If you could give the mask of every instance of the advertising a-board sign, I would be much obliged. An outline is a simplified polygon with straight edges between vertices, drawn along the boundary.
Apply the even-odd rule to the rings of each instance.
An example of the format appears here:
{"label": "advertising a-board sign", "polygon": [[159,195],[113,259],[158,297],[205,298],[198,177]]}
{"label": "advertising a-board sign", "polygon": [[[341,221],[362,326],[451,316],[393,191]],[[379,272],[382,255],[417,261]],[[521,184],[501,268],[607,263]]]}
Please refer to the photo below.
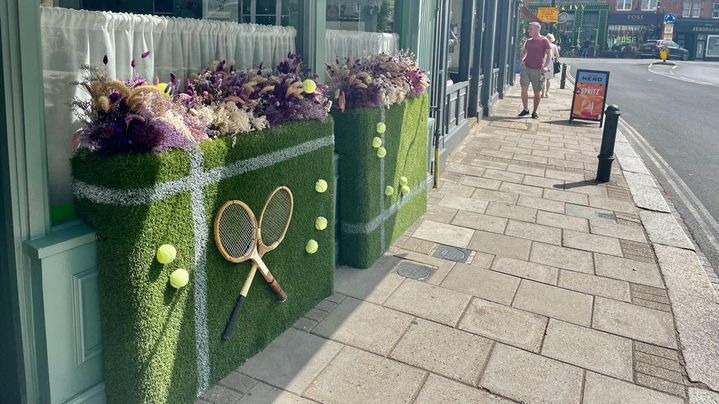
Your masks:
{"label": "advertising a-board sign", "polygon": [[583,120],[600,122],[600,127],[603,122],[603,114],[606,101],[607,90],[609,75],[609,71],[599,71],[578,69],[576,75],[574,91],[570,116],[570,123],[574,120]]}

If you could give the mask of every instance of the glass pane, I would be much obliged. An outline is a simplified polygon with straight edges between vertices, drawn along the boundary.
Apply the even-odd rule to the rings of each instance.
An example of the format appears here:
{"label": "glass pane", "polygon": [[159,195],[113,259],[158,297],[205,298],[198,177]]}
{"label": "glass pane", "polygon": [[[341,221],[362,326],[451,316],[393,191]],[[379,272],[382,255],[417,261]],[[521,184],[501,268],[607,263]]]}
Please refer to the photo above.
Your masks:
{"label": "glass pane", "polygon": [[[169,81],[170,72],[176,74],[180,82],[203,69],[212,61],[218,59],[233,60],[238,68],[275,65],[296,49],[296,30],[279,30],[271,35],[257,35],[254,28],[241,23],[250,23],[261,9],[268,14],[256,18],[258,23],[274,25],[280,16],[283,25],[301,26],[300,0],[48,0],[41,0],[41,28],[48,160],[49,193],[52,219],[55,224],[74,217],[69,160],[72,154],[71,137],[82,124],[67,105],[74,98],[85,100],[90,99],[79,87],[67,84],[82,78],[81,65],[88,64],[102,67],[103,56],[108,55],[107,74],[111,79],[126,80],[136,73],[149,80]],[[199,35],[185,36],[185,32],[195,32]],[[136,61],[136,68],[130,67],[133,57]],[[283,16],[276,15],[275,10],[283,10]],[[145,51],[150,51],[145,59],[140,56]],[[181,19],[167,17],[187,17]]]}
{"label": "glass pane", "polygon": [[326,4],[327,39],[326,60],[333,63],[335,59],[343,59],[347,57],[359,57],[384,52],[393,53],[399,50],[399,37],[396,33],[395,20],[395,0],[327,0]]}

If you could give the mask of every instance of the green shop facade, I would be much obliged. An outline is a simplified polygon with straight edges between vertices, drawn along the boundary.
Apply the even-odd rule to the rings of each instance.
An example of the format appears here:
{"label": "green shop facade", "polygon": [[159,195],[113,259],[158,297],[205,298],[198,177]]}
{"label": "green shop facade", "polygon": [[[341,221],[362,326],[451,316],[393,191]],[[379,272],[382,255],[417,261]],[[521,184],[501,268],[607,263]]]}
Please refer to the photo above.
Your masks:
{"label": "green shop facade", "polygon": [[[290,43],[277,53],[293,50],[301,54],[315,72],[323,72],[325,64],[342,55],[356,57],[368,52],[411,50],[431,76],[430,92],[421,107],[429,111],[429,124],[420,127],[426,128],[426,177],[429,185],[437,167],[442,171],[448,154],[462,141],[476,122],[492,114],[493,105],[515,81],[520,0],[396,0],[347,2],[336,0],[153,1],[51,0],[34,1],[6,0],[0,6],[0,40],[3,62],[0,68],[0,220],[0,403],[104,403],[108,394],[105,384],[108,348],[103,346],[98,279],[98,229],[80,220],[71,189],[69,138],[75,128],[60,119],[72,94],[64,85],[69,79],[60,66],[62,60],[97,62],[91,43],[97,32],[74,30],[78,37],[64,38],[57,31],[77,23],[90,26],[93,18],[108,18],[150,14],[160,18],[181,17],[202,21],[216,19],[242,24],[262,24],[289,27]],[[342,184],[343,173],[336,153],[334,161],[334,180]],[[187,69],[195,69],[212,61],[187,58]],[[118,42],[111,57],[133,52]],[[253,50],[251,64],[269,56],[259,50]],[[102,173],[89,173],[83,174],[102,179]],[[435,145],[440,153],[435,166]]]}
{"label": "green shop facade", "polygon": [[[559,18],[557,23],[545,30],[545,32],[552,32],[561,48],[564,55],[597,57],[607,46],[608,19],[610,10],[608,2],[586,1],[555,1],[556,6],[559,10]],[[539,7],[551,6],[552,1],[547,0],[531,1],[528,7],[535,15]]]}

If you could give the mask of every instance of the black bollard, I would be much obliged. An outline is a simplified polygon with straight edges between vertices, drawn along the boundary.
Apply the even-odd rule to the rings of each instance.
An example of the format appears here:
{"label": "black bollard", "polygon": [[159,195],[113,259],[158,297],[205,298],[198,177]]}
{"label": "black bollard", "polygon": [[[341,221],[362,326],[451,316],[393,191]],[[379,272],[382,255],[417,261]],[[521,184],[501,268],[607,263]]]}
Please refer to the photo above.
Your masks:
{"label": "black bollard", "polygon": [[565,89],[566,84],[567,68],[567,64],[565,63],[562,64],[561,78],[560,85],[560,89]]}
{"label": "black bollard", "polygon": [[612,163],[614,159],[614,150],[616,135],[620,113],[619,107],[615,105],[609,105],[606,109],[605,113],[604,124],[600,153],[598,156],[598,164],[596,181],[601,183],[610,181]]}

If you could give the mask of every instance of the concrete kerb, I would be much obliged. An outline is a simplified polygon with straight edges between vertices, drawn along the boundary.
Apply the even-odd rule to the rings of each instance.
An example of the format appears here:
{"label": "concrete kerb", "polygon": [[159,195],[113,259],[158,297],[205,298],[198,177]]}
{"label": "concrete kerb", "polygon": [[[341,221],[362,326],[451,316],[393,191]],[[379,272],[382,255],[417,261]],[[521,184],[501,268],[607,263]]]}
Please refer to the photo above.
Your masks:
{"label": "concrete kerb", "polygon": [[[676,237],[667,239],[661,228],[650,224],[648,229],[645,217],[662,218],[664,222],[676,221],[675,209],[664,209],[671,206],[660,192],[646,192],[648,187],[637,181],[627,181],[631,193],[640,210],[642,222],[650,237],[651,243],[658,258],[660,270],[668,291],[683,356],[690,381],[704,385],[715,391],[719,391],[719,343],[719,298],[706,274],[701,268],[699,257],[694,250],[693,243],[675,242]],[[619,131],[616,140],[615,155],[622,170],[651,177],[650,173],[639,154],[635,152],[632,145],[624,134]],[[719,403],[719,395],[695,388],[690,388],[690,403]],[[688,241],[693,239],[678,224],[670,226],[674,232],[680,232],[680,236]],[[574,85],[574,78],[568,73],[567,77],[570,84]],[[661,185],[657,185],[657,191],[663,191]]]}

